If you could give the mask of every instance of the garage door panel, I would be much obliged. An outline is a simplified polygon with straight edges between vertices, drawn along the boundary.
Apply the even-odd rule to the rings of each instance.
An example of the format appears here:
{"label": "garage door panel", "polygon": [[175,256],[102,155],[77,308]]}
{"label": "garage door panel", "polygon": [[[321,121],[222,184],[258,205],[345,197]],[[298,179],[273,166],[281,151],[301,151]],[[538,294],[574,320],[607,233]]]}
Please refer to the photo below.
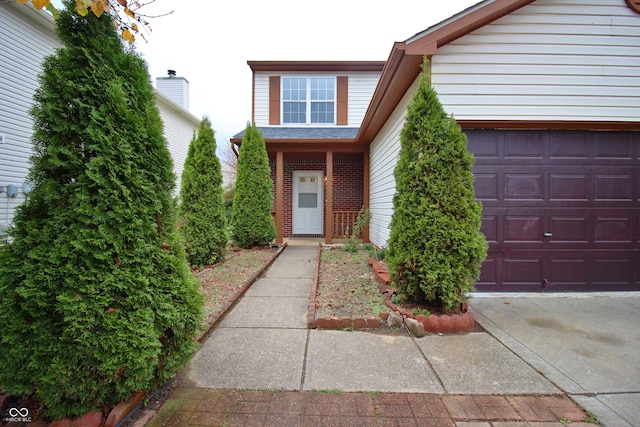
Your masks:
{"label": "garage door panel", "polygon": [[508,173],[504,175],[504,200],[544,200],[544,180],[543,175],[539,173],[535,174],[525,173]]}
{"label": "garage door panel", "polygon": [[593,264],[594,278],[593,282],[597,287],[605,286],[609,287],[614,286],[628,285],[630,281],[630,277],[634,275],[635,265],[633,265],[633,260],[625,256],[614,257],[610,256],[596,256]]}
{"label": "garage door panel", "polygon": [[595,159],[609,159],[613,158],[620,159],[633,159],[633,153],[632,134],[627,132],[599,132],[595,134]]}
{"label": "garage door panel", "polygon": [[520,256],[516,257],[504,257],[504,283],[509,284],[515,284],[520,283],[526,285],[536,285],[539,287],[543,281],[543,261],[542,257],[531,257]]}
{"label": "garage door panel", "polygon": [[602,215],[595,218],[595,243],[605,243],[610,242],[631,243],[632,241],[632,220],[631,215]]}
{"label": "garage door panel", "polygon": [[482,220],[481,231],[485,236],[487,242],[492,243],[498,243],[498,220],[497,216],[484,216],[483,214]]}
{"label": "garage door panel", "polygon": [[633,201],[633,177],[629,174],[620,174],[616,175],[610,174],[598,174],[594,176],[595,201],[610,201],[614,200],[619,201]]}
{"label": "garage door panel", "polygon": [[545,157],[545,150],[547,135],[539,132],[519,131],[512,132],[507,130],[504,135],[504,158],[532,158],[541,159]]}
{"label": "garage door panel", "polygon": [[534,243],[543,243],[543,216],[513,216],[509,215],[504,217],[504,228],[505,232],[504,241],[505,243],[514,242],[523,243],[521,242]]}
{"label": "garage door panel", "polygon": [[589,283],[590,276],[588,259],[583,258],[571,258],[558,257],[549,259],[549,271],[546,285],[548,290],[567,290],[577,288],[582,288]]}
{"label": "garage door panel", "polygon": [[473,144],[468,147],[470,152],[474,155],[477,160],[484,159],[495,160],[499,158],[498,145],[498,139],[499,133],[494,131],[485,131],[475,135],[474,138]]}
{"label": "garage door panel", "polygon": [[498,201],[498,175],[495,173],[479,173],[475,175],[475,194],[477,199],[483,201]]}
{"label": "garage door panel", "polygon": [[640,132],[554,131],[521,131],[467,130],[470,151],[476,153],[476,163],[474,167],[476,194],[483,207],[482,231],[489,242],[488,256],[477,284],[478,289],[490,291],[595,290],[640,290]]}
{"label": "garage door panel", "polygon": [[549,142],[550,146],[549,155],[551,159],[586,159],[593,156],[592,149],[592,138],[590,132],[567,132],[560,134],[550,133]]}
{"label": "garage door panel", "polygon": [[574,216],[568,215],[550,215],[549,221],[550,225],[549,229],[551,234],[550,239],[554,244],[560,244],[569,242],[587,244],[589,243],[589,221],[587,217],[583,215],[578,215]]}
{"label": "garage door panel", "polygon": [[480,276],[476,286],[485,288],[490,287],[495,287],[499,283],[498,278],[498,259],[496,256],[488,255],[483,264],[482,267]]}
{"label": "garage door panel", "polygon": [[583,173],[576,173],[572,174],[566,173],[549,175],[550,187],[550,193],[549,197],[550,201],[559,202],[564,202],[569,200],[574,201],[589,201],[589,176]]}

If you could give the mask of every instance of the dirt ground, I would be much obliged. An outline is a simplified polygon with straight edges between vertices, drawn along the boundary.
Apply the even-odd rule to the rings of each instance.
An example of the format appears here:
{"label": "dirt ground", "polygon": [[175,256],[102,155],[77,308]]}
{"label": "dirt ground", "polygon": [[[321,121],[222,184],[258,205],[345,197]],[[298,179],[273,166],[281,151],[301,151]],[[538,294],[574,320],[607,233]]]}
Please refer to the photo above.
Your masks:
{"label": "dirt ground", "polygon": [[378,287],[378,283],[372,268],[367,264],[368,254],[363,249],[355,253],[346,252],[338,248],[326,248],[322,251],[319,275],[318,293],[316,303],[316,318],[325,317],[365,317],[379,317],[381,313],[388,311]]}

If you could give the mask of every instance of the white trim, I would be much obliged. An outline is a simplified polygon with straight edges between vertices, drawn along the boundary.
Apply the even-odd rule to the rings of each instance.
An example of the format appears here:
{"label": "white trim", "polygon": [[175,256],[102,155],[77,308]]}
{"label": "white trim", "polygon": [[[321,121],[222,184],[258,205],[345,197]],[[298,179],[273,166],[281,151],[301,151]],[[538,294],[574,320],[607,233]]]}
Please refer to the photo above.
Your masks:
{"label": "white trim", "polygon": [[[281,79],[280,90],[280,110],[281,124],[289,126],[302,126],[306,125],[321,126],[332,126],[336,125],[337,121],[337,76],[333,75],[283,75],[279,78]],[[284,96],[284,79],[286,79],[297,78],[306,79],[306,94],[305,105],[306,103],[305,123],[288,123],[284,121],[284,105],[285,101]],[[311,121],[311,106],[313,102],[325,102],[321,100],[311,100],[311,78],[326,79],[333,79],[333,121],[324,123],[323,122],[315,123]],[[286,101],[289,102],[296,102],[294,101]]]}

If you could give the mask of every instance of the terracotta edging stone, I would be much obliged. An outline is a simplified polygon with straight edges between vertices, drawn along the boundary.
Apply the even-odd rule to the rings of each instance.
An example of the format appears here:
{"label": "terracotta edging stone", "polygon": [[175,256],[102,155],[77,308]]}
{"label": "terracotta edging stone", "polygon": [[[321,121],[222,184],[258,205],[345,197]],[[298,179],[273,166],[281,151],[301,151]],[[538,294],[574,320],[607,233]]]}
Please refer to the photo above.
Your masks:
{"label": "terracotta edging stone", "polygon": [[475,320],[473,314],[467,310],[467,304],[463,304],[463,309],[461,314],[443,315],[432,314],[428,316],[420,315],[415,315],[412,311],[406,310],[392,302],[391,297],[398,292],[389,286],[389,274],[381,264],[373,258],[369,258],[368,262],[372,267],[379,281],[379,288],[385,299],[385,305],[395,312],[406,318],[411,318],[416,320],[423,324],[426,333],[450,333],[465,332],[474,328],[475,324]]}

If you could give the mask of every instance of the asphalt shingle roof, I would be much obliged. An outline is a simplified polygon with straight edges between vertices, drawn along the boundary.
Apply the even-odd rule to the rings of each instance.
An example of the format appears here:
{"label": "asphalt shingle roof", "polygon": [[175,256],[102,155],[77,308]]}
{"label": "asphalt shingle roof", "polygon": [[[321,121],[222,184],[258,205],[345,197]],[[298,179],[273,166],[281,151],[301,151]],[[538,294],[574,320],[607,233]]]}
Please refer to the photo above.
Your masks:
{"label": "asphalt shingle roof", "polygon": [[[318,128],[306,127],[298,127],[294,128],[282,127],[258,127],[265,139],[347,139],[355,139],[359,129],[358,128],[336,127],[322,127]],[[244,134],[244,130],[233,136],[234,139],[242,139]]]}

